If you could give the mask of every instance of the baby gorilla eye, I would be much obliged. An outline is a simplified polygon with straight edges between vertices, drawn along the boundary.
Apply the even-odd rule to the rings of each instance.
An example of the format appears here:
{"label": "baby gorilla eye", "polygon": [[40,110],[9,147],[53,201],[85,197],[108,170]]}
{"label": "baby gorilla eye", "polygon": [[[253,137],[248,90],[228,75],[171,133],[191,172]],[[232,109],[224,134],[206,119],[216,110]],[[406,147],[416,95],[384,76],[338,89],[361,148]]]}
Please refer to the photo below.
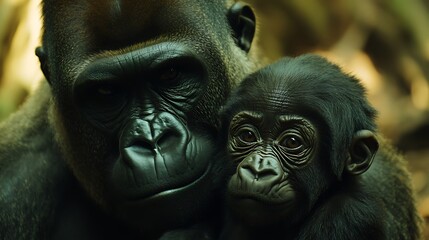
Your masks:
{"label": "baby gorilla eye", "polygon": [[256,137],[255,133],[251,132],[253,131],[247,130],[243,130],[239,132],[238,137],[238,138],[244,142],[249,143],[255,142],[257,141],[257,137]]}
{"label": "baby gorilla eye", "polygon": [[290,135],[292,136],[286,136],[280,143],[280,144],[288,149],[293,150],[297,150],[303,147],[304,143],[301,137],[294,135]]}

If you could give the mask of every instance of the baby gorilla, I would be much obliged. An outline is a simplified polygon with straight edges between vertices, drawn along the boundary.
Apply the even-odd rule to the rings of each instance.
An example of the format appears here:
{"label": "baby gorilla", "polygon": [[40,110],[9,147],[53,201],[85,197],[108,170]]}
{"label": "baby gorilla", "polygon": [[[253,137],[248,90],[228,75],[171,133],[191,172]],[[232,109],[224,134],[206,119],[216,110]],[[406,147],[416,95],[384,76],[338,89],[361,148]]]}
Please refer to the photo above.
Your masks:
{"label": "baby gorilla", "polygon": [[227,204],[229,212],[222,235],[223,239],[393,239],[418,239],[420,235],[420,219],[416,211],[409,175],[400,156],[376,134],[375,111],[366,100],[364,87],[355,78],[342,72],[340,68],[321,57],[309,54],[294,58],[285,58],[247,77],[233,94],[222,112],[222,123],[225,130],[223,138],[235,171],[228,183],[227,194]]}

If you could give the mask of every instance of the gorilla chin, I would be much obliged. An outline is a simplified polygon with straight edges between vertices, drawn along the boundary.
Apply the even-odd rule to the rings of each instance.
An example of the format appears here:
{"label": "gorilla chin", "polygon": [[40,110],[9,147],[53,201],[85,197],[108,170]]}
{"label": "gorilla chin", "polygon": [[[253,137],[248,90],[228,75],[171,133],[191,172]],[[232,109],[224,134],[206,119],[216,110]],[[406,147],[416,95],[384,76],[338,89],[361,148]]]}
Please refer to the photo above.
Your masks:
{"label": "gorilla chin", "polygon": [[[210,174],[212,166],[208,164],[208,167],[201,176],[189,183],[180,187],[163,190],[148,197],[137,199],[126,199],[116,202],[113,212],[118,218],[132,226],[144,232],[148,230],[164,231],[166,229],[184,227],[190,221],[197,220],[195,216],[201,216],[202,210],[206,208],[201,203],[205,205],[211,203],[212,192],[210,192],[210,186],[211,182]],[[173,218],[170,216],[176,216]]]}
{"label": "gorilla chin", "polygon": [[[182,151],[184,155],[180,158],[176,155],[177,159],[173,159],[169,162],[159,154],[162,150],[152,150],[155,156],[149,156],[141,153],[146,150],[139,149],[140,162],[150,162],[156,164],[148,166],[140,166],[134,169],[127,166],[127,161],[123,159],[116,161],[113,171],[111,183],[112,189],[108,190],[113,200],[113,211],[119,218],[128,223],[143,231],[163,226],[159,231],[174,227],[181,227],[195,218],[194,216],[204,216],[204,212],[210,211],[205,207],[213,201],[213,181],[210,174],[214,171],[211,160],[213,155],[213,149],[206,139],[194,134],[190,139],[186,141],[186,145]],[[144,178],[144,175],[151,171],[156,173],[152,178]],[[160,173],[163,167],[169,171],[162,175]],[[160,158],[165,160],[156,162]],[[119,158],[126,158],[126,156],[122,156]],[[162,164],[162,167],[156,165]],[[172,219],[171,216],[177,216]]]}

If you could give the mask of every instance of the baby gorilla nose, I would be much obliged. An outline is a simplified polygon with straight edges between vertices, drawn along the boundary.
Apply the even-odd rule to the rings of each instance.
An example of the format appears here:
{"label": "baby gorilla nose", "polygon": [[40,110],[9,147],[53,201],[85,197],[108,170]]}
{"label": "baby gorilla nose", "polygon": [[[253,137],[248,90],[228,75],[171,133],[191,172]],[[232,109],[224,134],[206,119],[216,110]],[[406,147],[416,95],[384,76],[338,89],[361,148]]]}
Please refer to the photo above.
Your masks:
{"label": "baby gorilla nose", "polygon": [[275,182],[279,181],[283,174],[282,169],[278,161],[273,158],[269,156],[262,156],[258,154],[254,154],[247,158],[242,162],[238,168],[238,173],[243,180],[253,182],[253,181],[266,182]]}

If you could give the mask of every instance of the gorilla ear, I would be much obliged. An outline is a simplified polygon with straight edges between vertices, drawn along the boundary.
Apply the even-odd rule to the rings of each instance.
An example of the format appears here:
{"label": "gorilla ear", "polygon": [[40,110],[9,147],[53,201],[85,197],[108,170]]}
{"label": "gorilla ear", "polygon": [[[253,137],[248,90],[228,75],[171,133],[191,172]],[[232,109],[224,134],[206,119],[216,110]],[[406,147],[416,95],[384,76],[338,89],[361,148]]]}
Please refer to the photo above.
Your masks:
{"label": "gorilla ear", "polygon": [[350,157],[347,161],[345,167],[348,172],[353,175],[358,175],[364,173],[370,166],[379,147],[379,144],[373,132],[366,130],[361,130],[357,132],[353,138],[352,143],[350,150]]}
{"label": "gorilla ear", "polygon": [[249,52],[255,33],[256,24],[256,20],[255,15],[253,11],[250,6],[244,4],[239,2],[232,5],[227,14],[228,21],[233,31],[233,35],[237,41],[237,45],[245,52]]}
{"label": "gorilla ear", "polygon": [[37,47],[35,51],[36,56],[39,58],[41,69],[45,77],[49,84],[51,84],[49,77],[49,72],[47,60],[47,55],[43,47],[44,46],[39,46],[41,47]]}

